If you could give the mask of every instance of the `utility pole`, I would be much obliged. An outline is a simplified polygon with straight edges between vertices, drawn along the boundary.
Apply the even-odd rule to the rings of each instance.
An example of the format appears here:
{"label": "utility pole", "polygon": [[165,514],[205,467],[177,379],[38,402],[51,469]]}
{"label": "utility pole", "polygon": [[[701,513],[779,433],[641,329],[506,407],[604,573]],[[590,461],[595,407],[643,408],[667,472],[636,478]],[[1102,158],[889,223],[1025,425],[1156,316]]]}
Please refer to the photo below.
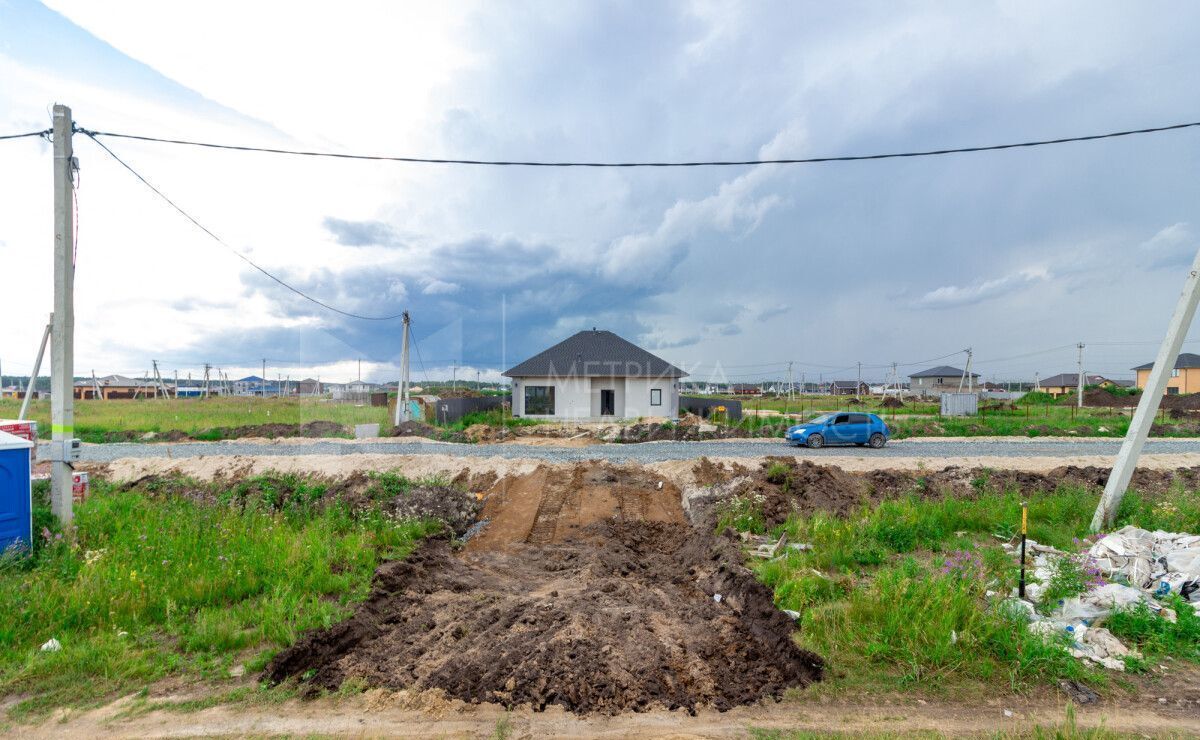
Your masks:
{"label": "utility pole", "polygon": [[788,372],[789,390],[788,397],[790,403],[794,398],[794,386],[793,361],[788,361]]}
{"label": "utility pole", "polygon": [[54,298],[51,395],[52,403],[52,438],[50,458],[52,462],[51,506],[53,512],[64,526],[69,525],[72,519],[74,424],[73,369],[74,309],[73,305],[74,259],[73,211],[75,159],[73,153],[73,122],[70,107],[56,103],[53,108],[54,268]]}
{"label": "utility pole", "polygon": [[409,334],[410,318],[408,312],[404,311],[402,315],[402,343],[400,376],[398,389],[397,404],[394,416],[394,425],[399,426],[402,422],[410,420],[409,399]]}
{"label": "utility pole", "polygon": [[362,357],[358,358],[358,375],[357,379],[360,383],[362,379],[361,372],[361,362],[362,362],[361,358]]}
{"label": "utility pole", "polygon": [[[203,397],[207,399],[209,395],[210,377],[210,373],[211,365],[205,362],[204,369],[204,384]],[[176,391],[178,394],[178,386]]]}
{"label": "utility pole", "polygon": [[25,420],[27,415],[30,402],[36,391],[36,384],[39,374],[46,347],[50,339],[54,322],[53,314],[52,313],[45,328],[39,349],[27,387],[20,411],[18,416],[18,420]]}
{"label": "utility pole", "polygon": [[1083,406],[1084,386],[1083,352],[1085,345],[1081,342],[1077,344],[1078,354],[1078,360],[1077,367],[1078,371],[1077,380],[1077,408],[1082,410]]}
{"label": "utility pole", "polygon": [[958,391],[961,392],[963,387],[963,383],[966,382],[968,387],[968,392],[973,392],[973,378],[971,374],[971,368],[973,352],[972,348],[966,348],[965,352],[967,356],[966,365],[963,375],[960,379]]}
{"label": "utility pole", "polygon": [[262,363],[262,372],[260,388],[261,390],[261,395],[265,400],[266,394],[266,360],[267,359],[263,358]]}
{"label": "utility pole", "polygon": [[1182,291],[1134,414],[1091,524],[1091,532],[1097,532],[1111,524],[1133,473],[1166,389],[1183,343],[1200,301],[1200,251],[1198,251],[1186,278]]}
{"label": "utility pole", "polygon": [[861,392],[861,388],[862,384],[861,375],[862,364],[860,360],[857,364],[857,376],[855,393],[855,397],[859,396]]}

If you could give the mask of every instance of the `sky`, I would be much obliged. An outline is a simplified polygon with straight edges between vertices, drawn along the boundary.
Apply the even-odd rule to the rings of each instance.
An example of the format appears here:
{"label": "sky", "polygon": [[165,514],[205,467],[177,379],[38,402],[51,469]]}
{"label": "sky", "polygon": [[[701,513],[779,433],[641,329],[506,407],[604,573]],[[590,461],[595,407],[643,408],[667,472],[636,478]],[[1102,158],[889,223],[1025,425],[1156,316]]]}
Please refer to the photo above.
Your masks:
{"label": "sky", "polygon": [[[207,362],[236,378],[251,372],[339,380],[397,378],[401,323],[346,318],[305,300],[249,266],[235,251],[322,302],[365,316],[413,315],[414,378],[499,379],[502,370],[581,329],[608,328],[704,379],[750,382],[785,377],[789,361],[796,380],[871,378],[966,360],[988,380],[1026,380],[1074,370],[1081,341],[1086,371],[1123,379],[1153,357],[1200,239],[1200,129],[1010,151],[884,161],[701,169],[522,169],[317,159],[205,149],[110,138],[104,143],[225,243],[220,244],[172,209],[86,137],[77,134],[76,374],[143,374],[156,359],[164,374],[198,375]],[[1090,134],[1200,120],[1194,81],[1200,78],[1200,6],[1185,3],[683,2],[326,3],[206,2],[0,0],[0,135],[48,128],[53,103],[69,104],[80,128],[234,144],[418,157],[624,161],[811,157],[946,148]],[[32,138],[0,142],[0,278],[5,304],[0,360],[6,375],[29,373],[52,301],[52,180],[50,144]]]}

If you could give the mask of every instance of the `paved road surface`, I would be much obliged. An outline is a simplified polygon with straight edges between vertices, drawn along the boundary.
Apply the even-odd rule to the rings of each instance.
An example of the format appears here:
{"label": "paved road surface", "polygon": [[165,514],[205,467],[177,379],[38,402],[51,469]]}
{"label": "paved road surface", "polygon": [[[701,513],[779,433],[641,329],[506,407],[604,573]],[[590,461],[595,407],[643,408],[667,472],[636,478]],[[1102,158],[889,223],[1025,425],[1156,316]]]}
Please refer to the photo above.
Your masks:
{"label": "paved road surface", "polygon": [[[505,444],[457,444],[406,442],[356,442],[332,440],[279,444],[231,441],[222,442],[89,444],[82,448],[82,461],[105,462],[127,457],[165,457],[178,458],[217,455],[266,456],[364,454],[439,454],[544,459],[560,461],[596,459],[615,461],[648,462],[697,458],[704,455],[727,457],[756,457],[766,455],[794,455],[804,458],[819,459],[824,456],[855,455],[886,458],[988,456],[1011,457],[1071,457],[1089,455],[1116,455],[1121,440],[989,440],[974,441],[905,440],[892,442],[880,451],[854,447],[811,450],[791,447],[781,443],[758,441],[694,442],[661,442],[630,444],[609,444],[584,447],[559,447]],[[1200,439],[1162,439],[1148,441],[1144,452],[1163,454],[1200,453]]]}

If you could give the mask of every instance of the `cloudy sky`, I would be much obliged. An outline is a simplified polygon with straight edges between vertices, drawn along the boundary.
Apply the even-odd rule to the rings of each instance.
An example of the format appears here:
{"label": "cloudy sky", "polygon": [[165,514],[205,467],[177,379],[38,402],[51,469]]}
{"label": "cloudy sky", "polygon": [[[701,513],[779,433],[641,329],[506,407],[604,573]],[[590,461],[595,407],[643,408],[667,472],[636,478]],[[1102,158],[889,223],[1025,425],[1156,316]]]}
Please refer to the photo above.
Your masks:
{"label": "cloudy sky", "polygon": [[[106,144],[230,246],[325,303],[368,316],[411,310],[421,359],[413,374],[495,377],[499,370],[582,328],[609,328],[705,378],[747,380],[782,376],[787,361],[808,378],[852,377],[855,362],[880,379],[893,361],[908,373],[930,360],[962,365],[962,348],[973,347],[978,371],[1002,381],[1075,370],[1075,342],[1086,342],[1086,369],[1122,378],[1152,357],[1200,238],[1200,129],[1027,150],[879,162],[673,170],[509,169],[295,158],[106,139]],[[1076,135],[1200,120],[1200,5],[1099,2],[858,3],[578,2],[278,4],[224,1],[187,3],[0,0],[0,134],[44,129],[53,102],[71,104],[77,125],[89,129],[242,144],[361,153],[485,159],[682,160],[821,156],[963,146]],[[91,141],[78,135],[77,373],[142,373],[156,358],[168,374],[213,363],[237,377],[268,362],[269,374],[346,379],[396,377],[400,323],[346,319],[287,292],[171,210]],[[0,272],[5,299],[0,358],[7,374],[28,372],[51,302],[52,197],[50,146],[38,138],[0,142]]]}

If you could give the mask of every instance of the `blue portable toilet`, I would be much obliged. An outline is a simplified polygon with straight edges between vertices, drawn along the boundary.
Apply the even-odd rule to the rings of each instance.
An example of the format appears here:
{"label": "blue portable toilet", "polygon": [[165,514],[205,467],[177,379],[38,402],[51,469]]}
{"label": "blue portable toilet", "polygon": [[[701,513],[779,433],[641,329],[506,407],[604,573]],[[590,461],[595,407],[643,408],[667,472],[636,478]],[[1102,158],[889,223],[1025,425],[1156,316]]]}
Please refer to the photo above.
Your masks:
{"label": "blue portable toilet", "polygon": [[12,548],[29,548],[32,544],[30,449],[33,443],[20,437],[0,431],[0,553]]}

